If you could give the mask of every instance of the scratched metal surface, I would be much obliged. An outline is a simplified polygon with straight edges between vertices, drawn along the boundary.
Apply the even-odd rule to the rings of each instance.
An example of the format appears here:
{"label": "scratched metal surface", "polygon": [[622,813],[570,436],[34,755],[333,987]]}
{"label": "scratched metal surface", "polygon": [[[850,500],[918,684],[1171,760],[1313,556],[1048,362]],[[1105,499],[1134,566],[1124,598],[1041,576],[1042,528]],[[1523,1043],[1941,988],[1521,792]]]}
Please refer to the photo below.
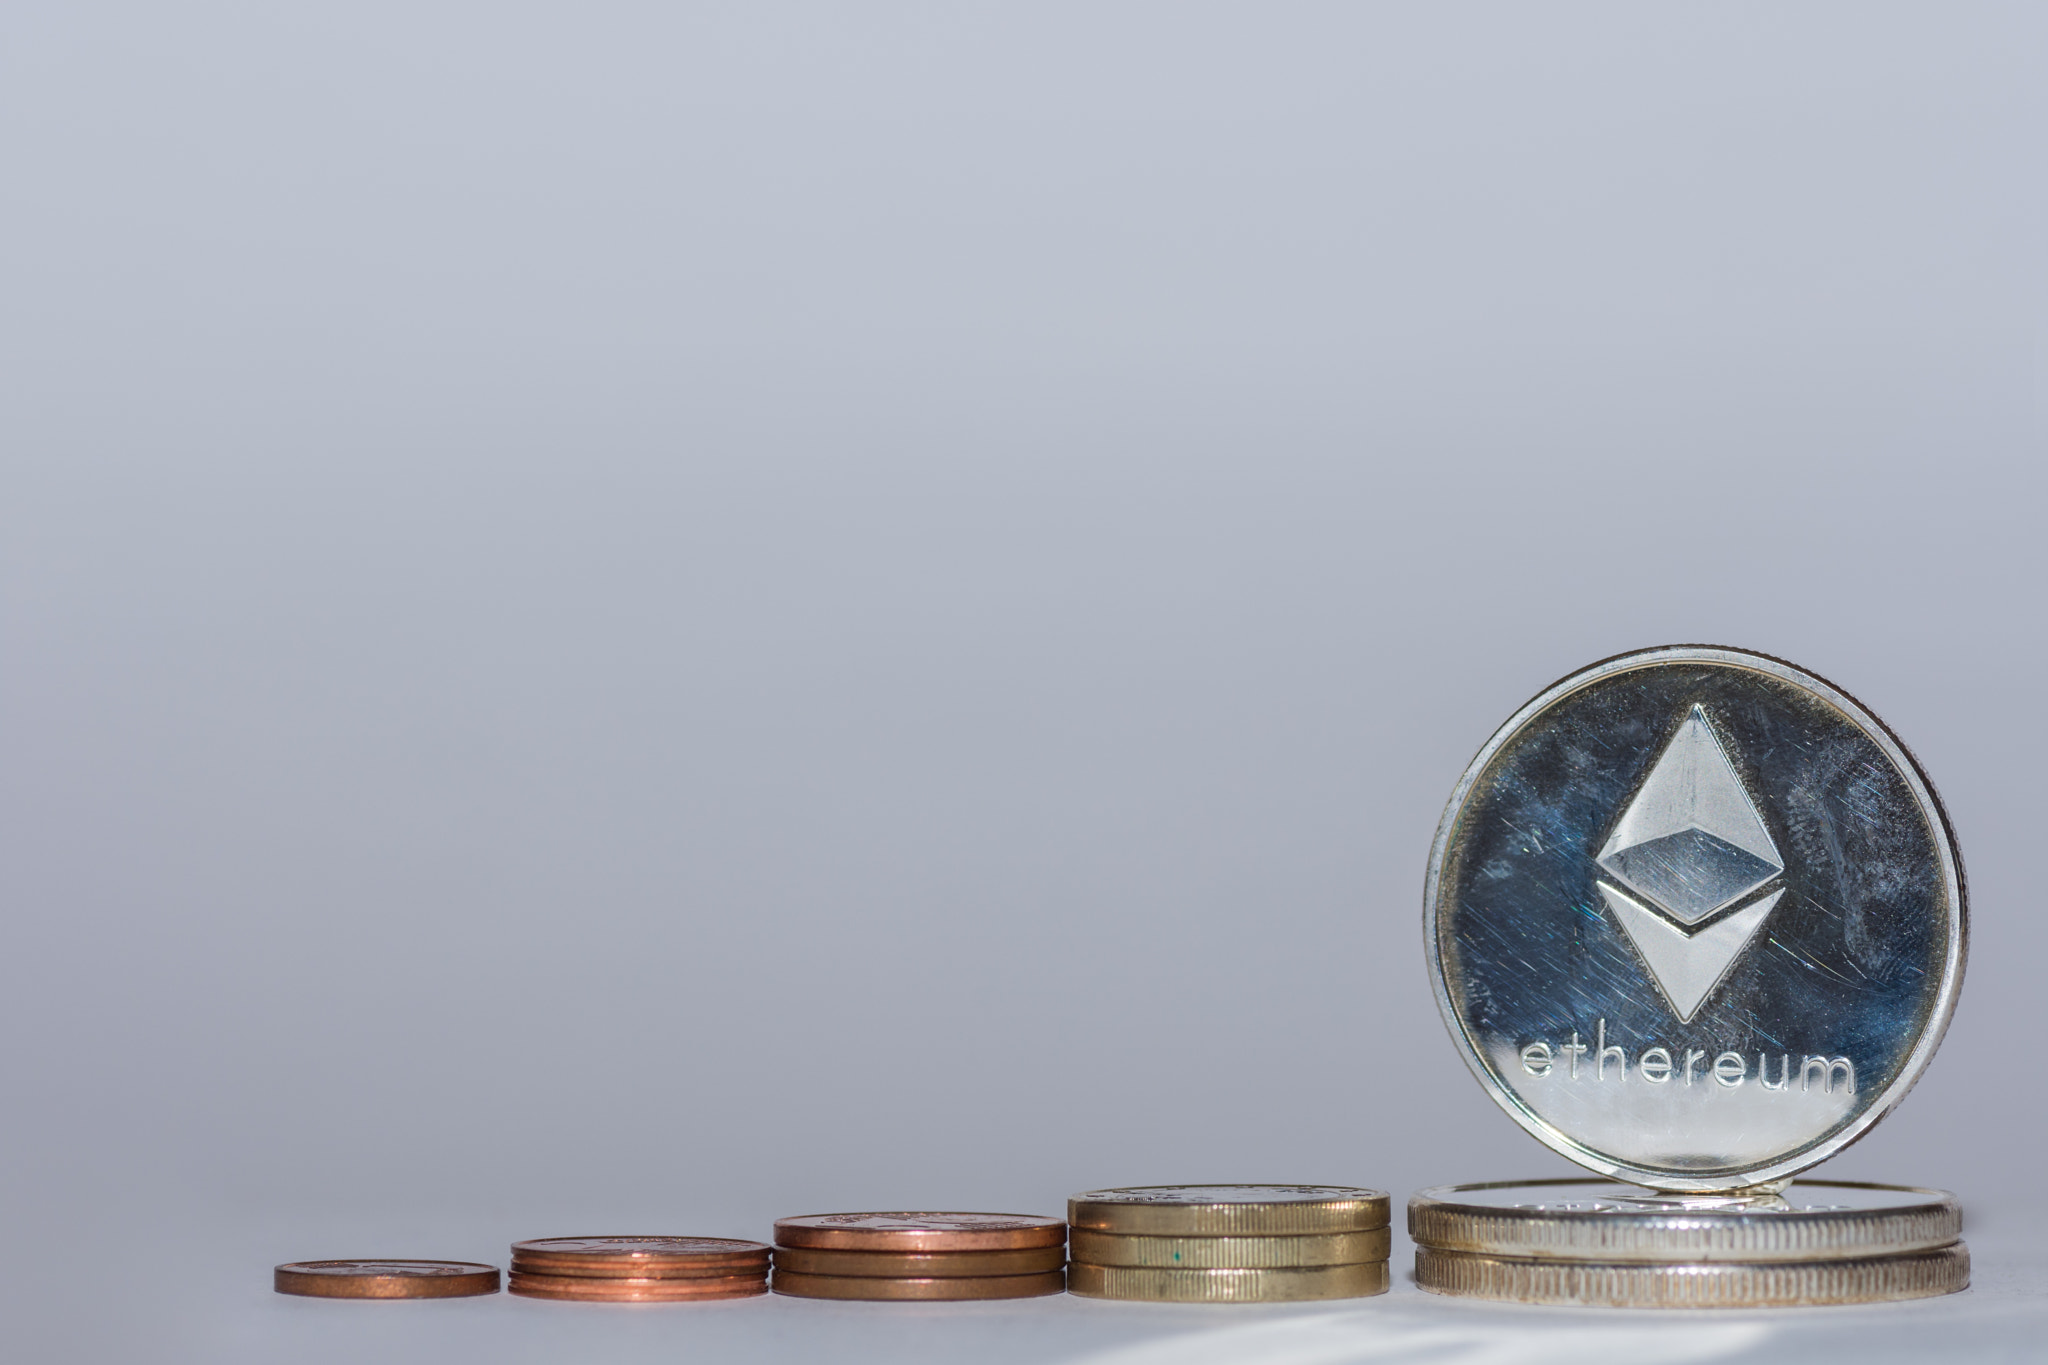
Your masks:
{"label": "scratched metal surface", "polygon": [[[1599,664],[1549,690],[1499,733],[1467,774],[1440,831],[1428,905],[1430,966],[1452,1033],[1492,1096],[1537,1137],[1590,1168],[1670,1189],[1725,1189],[1779,1180],[1850,1143],[1903,1095],[1933,1052],[1959,984],[1966,936],[1959,864],[1931,791],[1901,748],[1851,698],[1785,664],[1726,650],[1663,650]],[[1616,875],[1598,862],[1603,845],[1688,716],[1704,714],[1783,861],[1777,900],[1689,1019],[1683,1017],[1610,907]],[[1855,1079],[1805,1067],[1806,1058],[1849,1058]],[[1767,892],[1695,927],[1709,930]],[[1672,931],[1680,952],[1700,949]]]}

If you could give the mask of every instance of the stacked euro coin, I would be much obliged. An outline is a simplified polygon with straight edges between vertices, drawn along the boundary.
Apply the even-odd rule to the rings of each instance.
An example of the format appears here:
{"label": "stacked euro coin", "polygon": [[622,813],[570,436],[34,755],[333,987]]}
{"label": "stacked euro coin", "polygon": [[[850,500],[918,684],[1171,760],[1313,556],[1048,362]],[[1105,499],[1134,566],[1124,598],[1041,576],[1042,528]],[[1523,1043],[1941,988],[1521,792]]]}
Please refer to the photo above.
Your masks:
{"label": "stacked euro coin", "polygon": [[771,1249],[764,1243],[735,1239],[687,1236],[622,1235],[554,1238],[514,1242],[508,1289],[513,1294],[534,1298],[596,1302],[675,1302],[743,1298],[767,1293]]}
{"label": "stacked euro coin", "polygon": [[1276,1302],[1364,1297],[1388,1290],[1389,1202],[1386,1192],[1360,1188],[1305,1185],[1190,1185],[1096,1190],[1069,1200],[1070,1247],[1069,1292],[1094,1298],[1194,1303]]}
{"label": "stacked euro coin", "polygon": [[1938,1190],[1830,1181],[1797,1181],[1778,1194],[1715,1196],[1664,1194],[1608,1181],[1582,1178],[1437,1187],[1419,1193],[1409,1204],[1409,1230],[1416,1243],[1416,1279],[1420,1288],[1441,1294],[1538,1304],[1674,1308],[1811,1306],[1911,1299],[1957,1292],[1969,1285],[1970,1261],[1954,1196]]}
{"label": "stacked euro coin", "polygon": [[999,1213],[898,1211],[815,1215],[781,1219],[775,1224],[774,1289],[777,1294],[808,1298],[883,1301],[948,1301],[1026,1298],[1059,1293],[1064,1287],[1066,1225],[1056,1218]]}

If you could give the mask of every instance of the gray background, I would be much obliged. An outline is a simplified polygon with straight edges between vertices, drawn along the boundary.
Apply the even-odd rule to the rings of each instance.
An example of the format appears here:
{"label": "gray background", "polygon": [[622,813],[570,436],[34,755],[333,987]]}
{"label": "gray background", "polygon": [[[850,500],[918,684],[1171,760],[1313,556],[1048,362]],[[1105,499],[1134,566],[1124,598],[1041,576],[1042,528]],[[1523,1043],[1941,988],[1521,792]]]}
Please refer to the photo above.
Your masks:
{"label": "gray background", "polygon": [[[1632,1359],[2037,1345],[2044,1308],[2039,1050],[2043,436],[2048,436],[2042,11],[2030,4],[1718,6],[67,4],[0,7],[0,927],[4,1163],[0,1338],[15,1359],[648,1361],[677,1359]],[[896,1206],[1051,1211],[1086,1186],[1210,1179],[1422,1184],[1559,1171],[1466,1076],[1429,1001],[1417,926],[1423,863],[1443,798],[1491,728],[1551,679],[1604,654],[1681,639],[1781,653],[1857,692],[1912,743],[1952,808],[1972,873],[1976,950],[1949,1043],[1906,1106],[1827,1173],[1955,1187],[1970,1206],[1980,1288],[1944,1305],[1751,1319],[1518,1313],[1397,1294],[1351,1308],[1226,1313],[1079,1302],[889,1310],[780,1301],[639,1310],[528,1303],[324,1305],[269,1294],[274,1262],[362,1254],[501,1259],[514,1238],[624,1230],[761,1236],[778,1214]]]}

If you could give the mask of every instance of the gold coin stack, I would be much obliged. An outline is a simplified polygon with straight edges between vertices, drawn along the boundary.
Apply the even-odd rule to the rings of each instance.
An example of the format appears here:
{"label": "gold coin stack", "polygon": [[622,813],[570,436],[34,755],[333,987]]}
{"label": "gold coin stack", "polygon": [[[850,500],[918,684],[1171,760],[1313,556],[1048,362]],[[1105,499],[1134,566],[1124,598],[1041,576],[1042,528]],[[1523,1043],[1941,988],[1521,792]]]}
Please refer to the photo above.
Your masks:
{"label": "gold coin stack", "polygon": [[1600,1179],[1565,1179],[1439,1187],[1416,1194],[1409,1204],[1409,1230],[1417,1245],[1415,1278],[1420,1288],[1439,1294],[1525,1303],[1615,1307],[1750,1308],[1880,1302],[1955,1293],[1969,1285],[1970,1255],[1960,1239],[1961,1213],[1953,1197],[1940,1190],[1802,1179],[1775,1195],[1669,1195]]}
{"label": "gold coin stack", "polygon": [[673,1302],[743,1298],[767,1293],[771,1249],[765,1244],[737,1239],[679,1236],[593,1236],[530,1240],[514,1243],[508,1289],[512,1294],[533,1298],[594,1302]]}
{"label": "gold coin stack", "polygon": [[1070,1245],[1069,1292],[1094,1298],[1196,1303],[1280,1302],[1360,1297],[1385,1293],[1389,1285],[1389,1202],[1386,1192],[1361,1188],[1296,1185],[1207,1185],[1107,1189],[1074,1196],[1069,1202]]}
{"label": "gold coin stack", "polygon": [[945,1301],[1025,1298],[1060,1293],[1064,1287],[1066,1225],[1058,1219],[1027,1215],[935,1212],[879,1212],[804,1216],[777,1220],[773,1289],[777,1294],[810,1298],[881,1301]]}

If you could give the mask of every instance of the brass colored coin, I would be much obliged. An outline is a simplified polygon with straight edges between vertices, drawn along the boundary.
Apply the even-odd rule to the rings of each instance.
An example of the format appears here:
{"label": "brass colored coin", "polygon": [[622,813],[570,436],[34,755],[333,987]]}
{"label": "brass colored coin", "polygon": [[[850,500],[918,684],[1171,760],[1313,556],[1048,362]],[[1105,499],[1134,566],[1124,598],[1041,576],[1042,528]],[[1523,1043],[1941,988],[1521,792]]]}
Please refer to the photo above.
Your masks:
{"label": "brass colored coin", "polygon": [[1064,1248],[1058,1246],[1007,1251],[908,1253],[828,1250],[786,1247],[775,1250],[776,1272],[863,1277],[936,1278],[1043,1273],[1061,1269],[1067,1260]]}
{"label": "brass colored coin", "polygon": [[1369,1231],[1389,1225],[1389,1197],[1383,1190],[1307,1185],[1192,1185],[1106,1189],[1075,1195],[1068,1202],[1068,1222],[1073,1228],[1121,1234],[1197,1237],[1222,1236],[1292,1236]]}
{"label": "brass colored coin", "polygon": [[1767,1263],[1611,1264],[1511,1259],[1419,1248],[1416,1255],[1416,1282],[1422,1289],[1441,1294],[1530,1304],[1659,1308],[1745,1308],[1855,1304],[1932,1297],[1967,1289],[1971,1264],[1966,1246],[1958,1243],[1944,1248],[1900,1256],[1801,1263]]}
{"label": "brass colored coin", "polygon": [[778,1220],[774,1225],[777,1247],[904,1252],[954,1252],[1022,1249],[1064,1245],[1066,1225],[1058,1219],[1030,1215],[946,1212],[872,1212],[805,1216]]}
{"label": "brass colored coin", "polygon": [[898,1278],[805,1274],[777,1269],[772,1287],[777,1294],[809,1298],[880,1301],[954,1301],[1011,1299],[1059,1294],[1065,1287],[1065,1275],[1057,1270],[1033,1274],[966,1276],[938,1278]]}
{"label": "brass colored coin", "polygon": [[766,1244],[738,1239],[678,1236],[593,1236],[529,1240],[512,1244],[514,1272],[556,1275],[655,1277],[728,1276],[767,1271],[770,1249]]}
{"label": "brass colored coin", "polygon": [[1073,1261],[1068,1268],[1068,1292],[1093,1298],[1191,1303],[1239,1303],[1305,1301],[1372,1296],[1386,1292],[1390,1284],[1388,1262],[1382,1261],[1320,1267],[1183,1269],[1150,1267],[1108,1267]]}
{"label": "brass colored coin", "polygon": [[602,1302],[668,1302],[726,1299],[756,1296],[767,1292],[767,1277],[761,1274],[714,1277],[618,1277],[537,1275],[515,1272],[508,1278],[508,1291],[519,1296],[559,1300]]}
{"label": "brass colored coin", "polygon": [[1884,1257],[1948,1246],[1961,1236],[1961,1211],[1953,1196],[1934,1189],[1800,1179],[1776,1195],[1743,1197],[1667,1194],[1591,1177],[1437,1187],[1419,1192],[1409,1203],[1409,1231],[1417,1243],[1439,1250],[1511,1258],[1603,1263],[1804,1262]]}
{"label": "brass colored coin", "polygon": [[1386,1227],[1366,1232],[1274,1237],[1178,1237],[1111,1234],[1076,1228],[1070,1232],[1070,1255],[1076,1260],[1100,1266],[1179,1268],[1290,1268],[1351,1264],[1389,1259],[1392,1230]]}
{"label": "brass colored coin", "polygon": [[362,1260],[291,1262],[274,1268],[274,1291],[299,1296],[358,1299],[424,1299],[462,1297],[496,1293],[500,1287],[500,1272],[496,1267],[478,1263],[420,1260]]}

